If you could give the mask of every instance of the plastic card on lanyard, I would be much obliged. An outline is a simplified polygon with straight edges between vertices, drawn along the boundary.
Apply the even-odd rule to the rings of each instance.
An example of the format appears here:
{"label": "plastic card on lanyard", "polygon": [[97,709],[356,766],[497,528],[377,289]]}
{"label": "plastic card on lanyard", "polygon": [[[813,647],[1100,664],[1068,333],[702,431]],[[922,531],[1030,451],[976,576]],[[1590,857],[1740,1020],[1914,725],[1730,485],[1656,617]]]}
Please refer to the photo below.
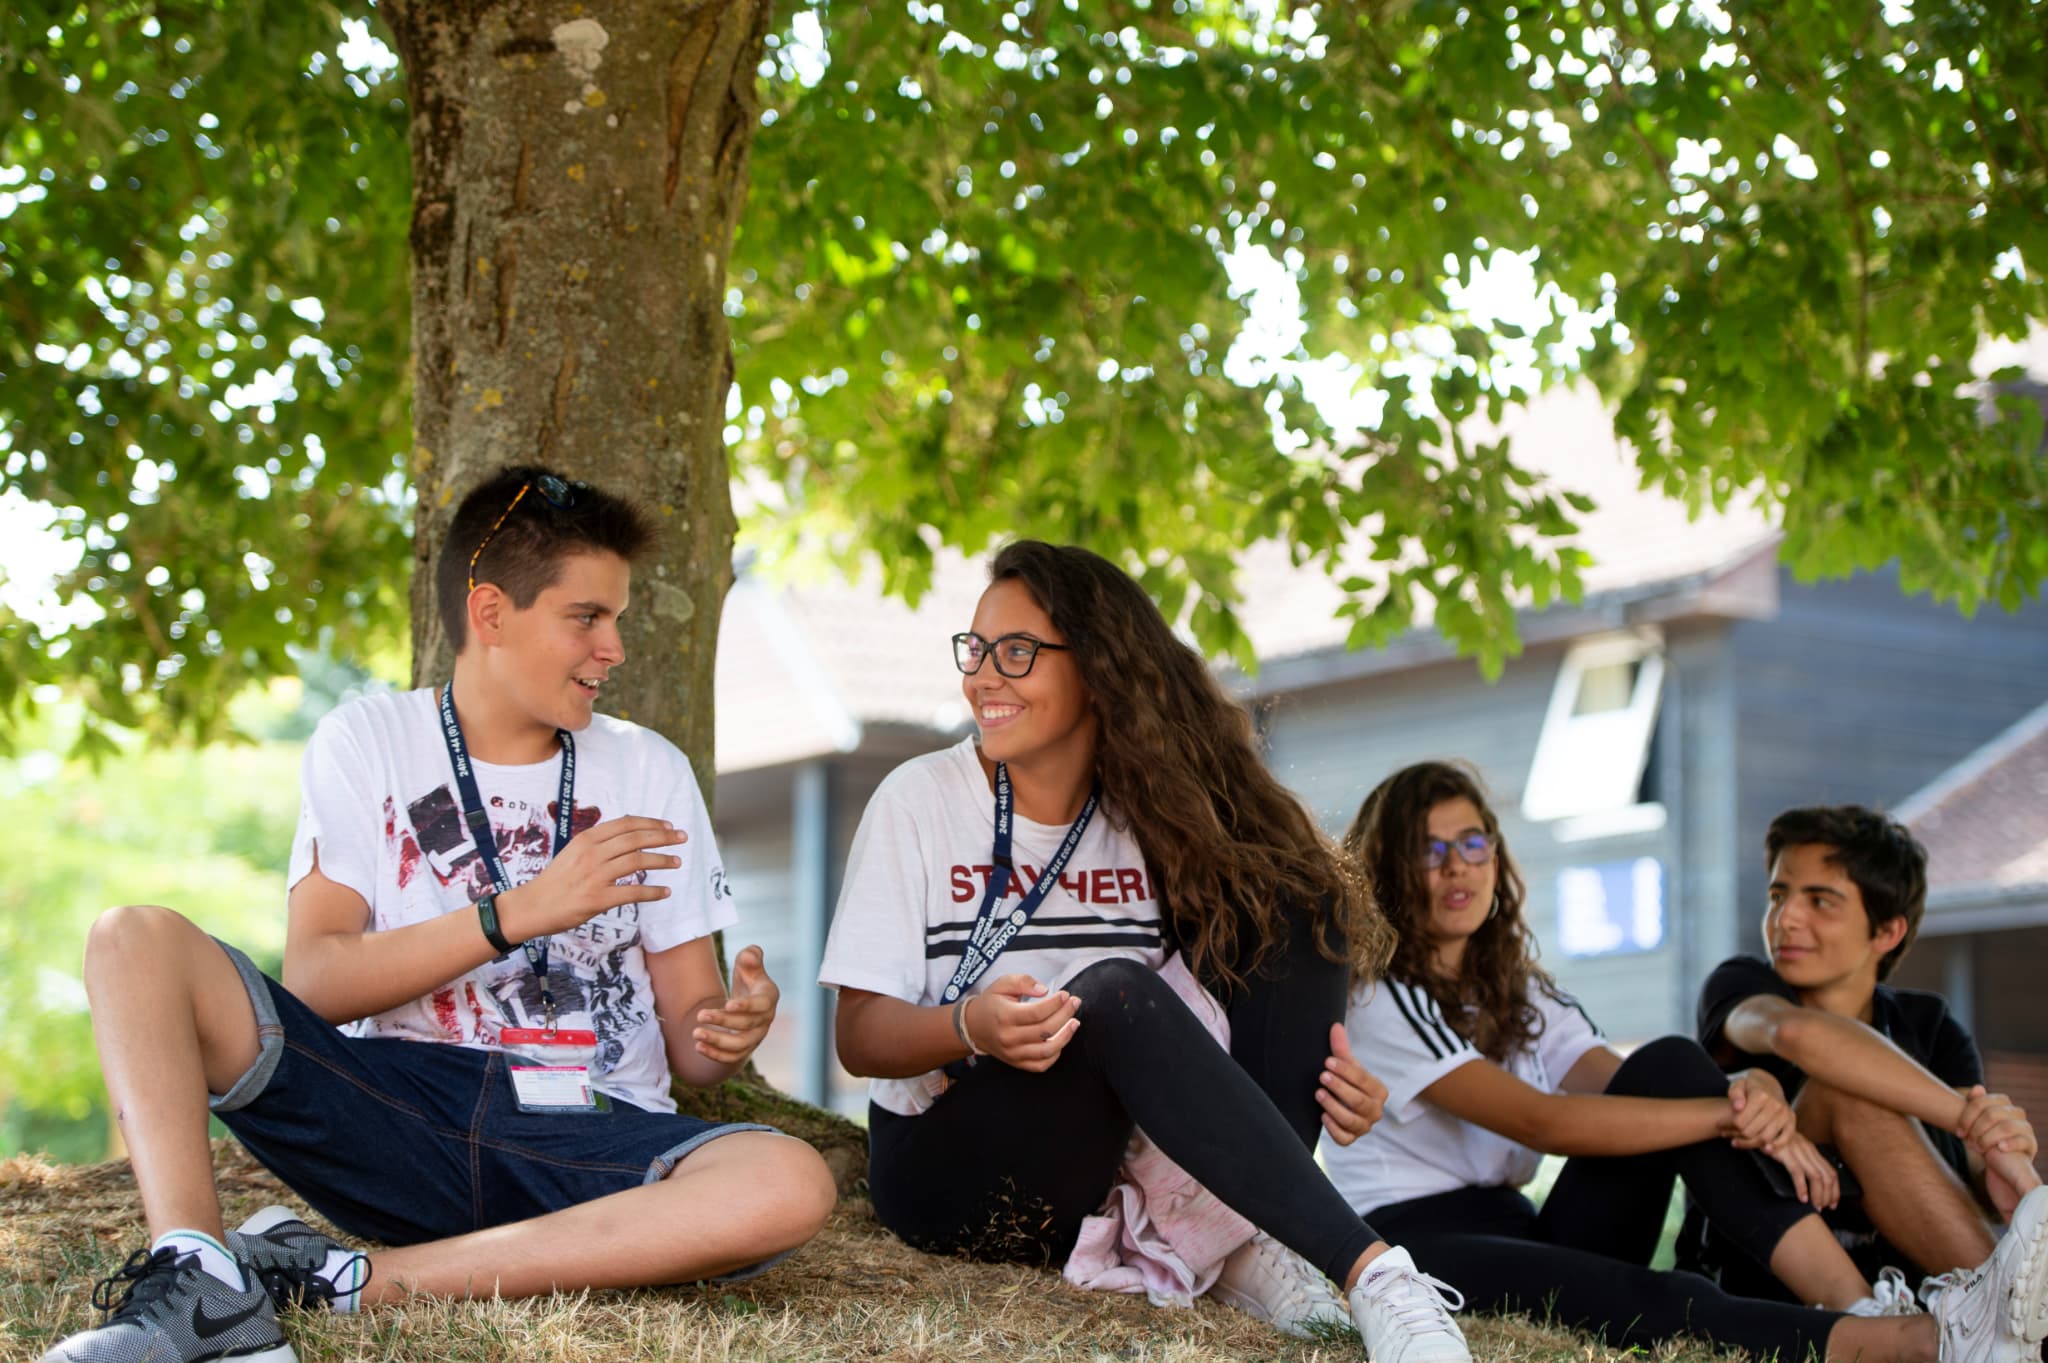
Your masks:
{"label": "plastic card on lanyard", "polygon": [[1016,905],[1004,913],[999,909],[1016,870],[1012,856],[1013,797],[1006,764],[998,762],[995,773],[995,825],[991,875],[960,963],[942,994],[943,1003],[955,1003],[984,974],[1036,912],[1072,858],[1101,800],[1099,783],[1092,790],[1057,851]]}
{"label": "plastic card on lanyard", "polygon": [[[505,871],[476,780],[474,768],[453,703],[451,683],[444,687],[439,700],[440,720],[466,822],[495,894],[503,894],[513,888]],[[551,858],[560,855],[573,834],[575,766],[575,744],[568,730],[556,730],[562,753],[561,774]],[[549,942],[544,938],[525,942],[522,948],[538,983],[548,1031],[556,1025],[556,1005],[548,985]]]}

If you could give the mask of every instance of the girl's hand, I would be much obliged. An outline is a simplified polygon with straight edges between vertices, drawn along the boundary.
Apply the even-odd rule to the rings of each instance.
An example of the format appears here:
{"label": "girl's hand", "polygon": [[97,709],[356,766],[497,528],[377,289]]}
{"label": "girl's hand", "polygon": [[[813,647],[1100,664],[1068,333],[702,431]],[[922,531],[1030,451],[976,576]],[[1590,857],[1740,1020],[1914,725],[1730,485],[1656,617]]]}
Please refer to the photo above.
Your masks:
{"label": "girl's hand", "polygon": [[1838,1205],[1840,1196],[1839,1177],[1834,1167],[1807,1138],[1796,1132],[1768,1153],[1786,1167],[1791,1176],[1796,1197],[1812,1206],[1817,1211],[1825,1211]]}
{"label": "girl's hand", "polygon": [[1026,974],[1013,974],[1000,977],[985,992],[971,996],[961,1020],[975,1045],[984,1053],[1020,1069],[1040,1073],[1050,1068],[1078,1030],[1080,999],[1064,991],[1048,993],[1045,986]]}
{"label": "girl's hand", "polygon": [[1331,1054],[1326,1060],[1316,1097],[1324,1110],[1321,1120],[1331,1139],[1341,1146],[1347,1146],[1366,1134],[1381,1117],[1388,1089],[1354,1058],[1345,1028],[1341,1022],[1332,1024],[1330,1035]]}
{"label": "girl's hand", "polygon": [[1725,1133],[1737,1149],[1762,1149],[1775,1158],[1780,1145],[1797,1132],[1797,1118],[1791,1106],[1784,1100],[1782,1088],[1766,1071],[1749,1070],[1735,1076],[1728,1090],[1732,1110]]}

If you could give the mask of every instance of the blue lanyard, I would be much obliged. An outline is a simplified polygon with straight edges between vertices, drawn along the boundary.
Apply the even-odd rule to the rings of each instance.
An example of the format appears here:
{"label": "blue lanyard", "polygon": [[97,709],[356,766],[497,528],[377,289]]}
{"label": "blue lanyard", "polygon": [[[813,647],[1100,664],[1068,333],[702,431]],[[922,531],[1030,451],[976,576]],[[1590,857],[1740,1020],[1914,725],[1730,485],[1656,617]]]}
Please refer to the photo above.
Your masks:
{"label": "blue lanyard", "polygon": [[992,872],[961,960],[941,998],[946,1003],[954,1003],[982,976],[1036,912],[1074,854],[1098,806],[1100,797],[1099,782],[1092,790],[1059,847],[1017,906],[999,917],[998,908],[1016,868],[1012,856],[1012,791],[1005,763],[995,765],[995,827]]}
{"label": "blue lanyard", "polygon": [[[504,894],[513,888],[505,871],[475,777],[474,768],[452,700],[452,681],[440,694],[439,711],[444,738],[451,761],[464,817],[495,894]],[[561,773],[551,857],[560,855],[573,835],[575,763],[574,739],[568,731],[556,730],[562,751]],[[555,1004],[547,983],[550,943],[544,938],[524,942],[523,951],[538,982],[548,1030],[555,1029]]]}

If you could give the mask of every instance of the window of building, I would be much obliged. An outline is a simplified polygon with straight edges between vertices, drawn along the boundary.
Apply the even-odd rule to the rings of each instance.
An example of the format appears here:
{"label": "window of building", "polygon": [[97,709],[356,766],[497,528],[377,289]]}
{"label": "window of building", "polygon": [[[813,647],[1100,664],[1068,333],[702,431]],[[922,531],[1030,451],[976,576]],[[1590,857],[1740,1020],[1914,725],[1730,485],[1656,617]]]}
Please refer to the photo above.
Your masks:
{"label": "window of building", "polygon": [[[1655,783],[1646,782],[1665,666],[1658,638],[1632,634],[1603,636],[1575,643],[1561,664],[1522,801],[1523,816],[1535,822],[1574,820],[1579,838],[1661,828],[1664,809],[1643,798]],[[1573,831],[1560,827],[1561,837]]]}
{"label": "window of building", "polygon": [[1564,955],[1575,958],[1654,951],[1662,945],[1666,933],[1662,865],[1656,858],[1642,857],[1633,860],[1565,867],[1557,876],[1557,935]]}

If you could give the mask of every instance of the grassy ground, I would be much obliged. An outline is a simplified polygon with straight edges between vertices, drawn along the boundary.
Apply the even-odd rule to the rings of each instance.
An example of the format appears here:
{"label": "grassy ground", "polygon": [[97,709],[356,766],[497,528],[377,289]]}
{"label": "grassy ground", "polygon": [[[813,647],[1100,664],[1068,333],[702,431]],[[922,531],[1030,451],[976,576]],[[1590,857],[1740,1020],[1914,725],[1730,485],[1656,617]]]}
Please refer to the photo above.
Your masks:
{"label": "grassy ground", "polygon": [[[310,1363],[361,1359],[445,1363],[594,1363],[598,1360],[772,1360],[800,1363],[861,1359],[924,1363],[958,1360],[1128,1360],[1132,1363],[1218,1363],[1222,1360],[1335,1360],[1361,1357],[1355,1340],[1294,1342],[1227,1308],[1205,1302],[1189,1312],[1153,1309],[1142,1298],[1080,1292],[1049,1271],[938,1259],[908,1250],[877,1225],[865,1200],[848,1198],[820,1237],[780,1267],[743,1286],[574,1295],[513,1303],[422,1302],[350,1317],[298,1316],[286,1325],[301,1358]],[[142,1239],[139,1205],[126,1163],[66,1167],[22,1156],[0,1163],[0,1356],[34,1358],[54,1339],[96,1320],[88,1301],[94,1279],[112,1270]],[[1471,1318],[1464,1327],[1481,1363],[1621,1363],[1623,1356],[1584,1336],[1523,1321]],[[221,1142],[215,1152],[230,1225],[270,1201],[294,1201],[232,1142]],[[1660,1354],[1669,1363],[1712,1363],[1721,1356],[1694,1347]]]}

